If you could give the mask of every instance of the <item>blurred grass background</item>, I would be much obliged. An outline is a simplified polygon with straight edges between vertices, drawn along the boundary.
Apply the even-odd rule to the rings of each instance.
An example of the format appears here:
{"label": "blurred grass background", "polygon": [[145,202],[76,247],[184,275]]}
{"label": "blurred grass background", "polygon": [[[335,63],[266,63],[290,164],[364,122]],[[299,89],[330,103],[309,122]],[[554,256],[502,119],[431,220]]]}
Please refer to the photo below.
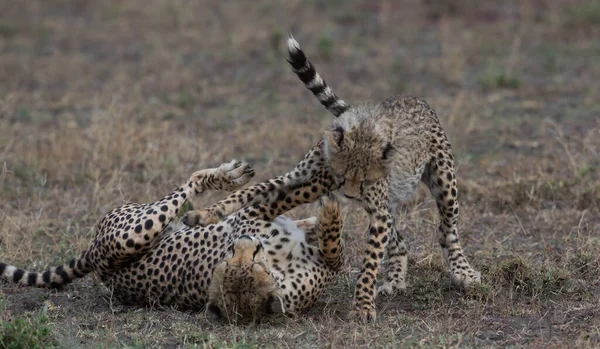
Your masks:
{"label": "blurred grass background", "polygon": [[[41,312],[50,331],[48,342],[64,347],[388,347],[411,346],[436,347],[474,346],[595,347],[600,341],[599,303],[600,201],[599,157],[600,133],[600,7],[597,1],[358,0],[227,1],[155,0],[37,0],[0,2],[0,260],[39,270],[64,261],[87,247],[98,219],[111,208],[129,201],[152,201],[165,194],[197,170],[236,158],[250,162],[257,170],[256,182],[287,172],[317,140],[332,118],[290,71],[285,59],[285,35],[291,31],[330,86],[347,102],[378,101],[397,93],[423,97],[436,109],[456,153],[461,204],[460,233],[469,258],[483,273],[484,286],[467,295],[451,290],[436,241],[437,212],[425,187],[404,208],[399,225],[408,239],[411,254],[408,291],[392,299],[378,300],[378,324],[367,327],[342,320],[351,298],[364,239],[365,215],[358,206],[345,205],[345,241],[349,252],[346,271],[309,314],[246,328],[208,323],[201,315],[165,310],[133,310],[121,307],[90,277],[59,292],[20,289],[1,283],[2,323],[8,327],[16,317],[39,329]],[[208,205],[225,194],[215,192],[192,201],[195,207]],[[292,211],[291,216],[302,217],[315,213],[313,204]]]}

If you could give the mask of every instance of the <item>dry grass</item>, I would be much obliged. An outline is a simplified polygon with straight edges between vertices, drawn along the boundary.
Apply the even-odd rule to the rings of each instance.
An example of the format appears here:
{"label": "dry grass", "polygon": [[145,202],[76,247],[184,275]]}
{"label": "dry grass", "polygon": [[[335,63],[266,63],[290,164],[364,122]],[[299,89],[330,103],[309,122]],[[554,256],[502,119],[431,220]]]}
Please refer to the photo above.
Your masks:
{"label": "dry grass", "polygon": [[[249,347],[349,348],[522,346],[537,347],[594,347],[600,345],[600,178],[598,171],[600,151],[600,77],[599,8],[590,1],[514,1],[510,2],[440,1],[328,1],[248,2],[140,0],[33,0],[0,3],[0,260],[39,270],[66,260],[88,245],[95,222],[110,208],[128,201],[149,201],[163,195],[197,169],[239,157],[256,167],[259,181],[288,171],[319,137],[319,131],[332,120],[289,71],[283,58],[283,35],[291,29],[338,95],[350,102],[381,99],[400,92],[425,97],[438,112],[456,151],[461,195],[461,236],[469,258],[482,273],[484,284],[465,294],[452,289],[435,240],[437,218],[431,198],[424,188],[405,207],[400,222],[410,245],[409,287],[404,294],[378,301],[378,322],[373,326],[344,321],[361,258],[350,252],[346,271],[311,312],[298,317],[244,327],[210,323],[201,316],[164,309],[123,308],[92,277],[76,282],[62,292],[21,289],[2,283],[0,297],[6,302],[0,319],[6,323],[18,317],[36,319],[45,306],[53,339],[63,347]],[[346,204],[345,238],[349,251],[360,251],[364,243],[364,212]],[[218,193],[194,200],[196,206],[208,205],[223,195]],[[313,205],[292,211],[296,218],[313,213]]]}

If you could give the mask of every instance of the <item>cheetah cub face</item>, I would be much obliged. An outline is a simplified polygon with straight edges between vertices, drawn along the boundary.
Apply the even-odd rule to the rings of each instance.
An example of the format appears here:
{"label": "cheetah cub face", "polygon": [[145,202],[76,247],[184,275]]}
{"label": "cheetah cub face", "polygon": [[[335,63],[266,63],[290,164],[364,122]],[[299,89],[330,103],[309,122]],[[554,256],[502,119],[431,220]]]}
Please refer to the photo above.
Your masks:
{"label": "cheetah cub face", "polygon": [[372,112],[377,112],[375,107],[364,107],[360,108],[353,108],[347,111],[336,120],[331,129],[325,131],[324,138],[325,155],[332,171],[343,178],[342,193],[349,198],[361,198],[364,189],[388,175],[396,154],[393,144],[394,137],[394,125],[383,120],[373,120]]}
{"label": "cheetah cub face", "polygon": [[254,319],[263,314],[284,313],[282,300],[278,292],[278,283],[271,273],[265,251],[260,240],[243,234],[234,244],[234,252],[233,256],[220,262],[213,271],[213,278],[209,290],[208,310],[217,316],[232,322],[243,320]]}

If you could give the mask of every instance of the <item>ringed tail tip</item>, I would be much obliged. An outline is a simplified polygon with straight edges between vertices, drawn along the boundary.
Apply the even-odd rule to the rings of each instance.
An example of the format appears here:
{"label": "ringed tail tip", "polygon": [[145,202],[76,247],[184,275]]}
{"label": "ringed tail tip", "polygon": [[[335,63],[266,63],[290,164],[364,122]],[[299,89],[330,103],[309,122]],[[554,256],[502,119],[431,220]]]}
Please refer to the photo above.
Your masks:
{"label": "ringed tail tip", "polygon": [[295,40],[291,33],[289,33],[287,39],[288,50],[291,54],[291,52],[296,52],[301,50],[299,43]]}

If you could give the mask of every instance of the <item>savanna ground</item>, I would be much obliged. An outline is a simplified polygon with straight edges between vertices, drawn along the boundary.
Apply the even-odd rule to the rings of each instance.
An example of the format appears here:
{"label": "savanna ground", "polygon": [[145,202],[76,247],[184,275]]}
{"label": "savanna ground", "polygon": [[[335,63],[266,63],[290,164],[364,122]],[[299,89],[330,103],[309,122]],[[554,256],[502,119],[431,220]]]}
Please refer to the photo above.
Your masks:
{"label": "savanna ground", "polygon": [[[59,292],[0,285],[0,347],[139,347],[284,347],[297,348],[530,346],[535,347],[592,347],[600,345],[600,83],[600,4],[596,1],[366,1],[272,1],[92,0],[4,1],[0,4],[0,260],[38,271],[75,257],[91,240],[95,223],[108,210],[129,201],[144,202],[157,199],[188,178],[192,171],[237,158],[250,162],[258,170],[254,183],[286,172],[305,154],[332,118],[292,74],[284,59],[284,36],[290,29],[334,90],[347,102],[377,101],[394,94],[407,93],[425,98],[438,112],[457,156],[461,206],[460,233],[467,255],[482,275],[484,284],[466,293],[452,289],[436,240],[437,215],[432,198],[424,187],[404,208],[398,224],[404,231],[410,247],[409,288],[393,299],[378,298],[378,320],[373,326],[343,320],[349,309],[365,239],[365,214],[355,205],[345,204],[345,238],[348,254],[345,270],[310,313],[293,318],[278,318],[263,324],[238,326],[209,322],[203,315],[172,310],[123,307],[92,277],[85,277]],[[226,194],[218,193],[194,199],[193,206],[207,206]],[[315,213],[315,204],[291,211],[295,218]]]}

